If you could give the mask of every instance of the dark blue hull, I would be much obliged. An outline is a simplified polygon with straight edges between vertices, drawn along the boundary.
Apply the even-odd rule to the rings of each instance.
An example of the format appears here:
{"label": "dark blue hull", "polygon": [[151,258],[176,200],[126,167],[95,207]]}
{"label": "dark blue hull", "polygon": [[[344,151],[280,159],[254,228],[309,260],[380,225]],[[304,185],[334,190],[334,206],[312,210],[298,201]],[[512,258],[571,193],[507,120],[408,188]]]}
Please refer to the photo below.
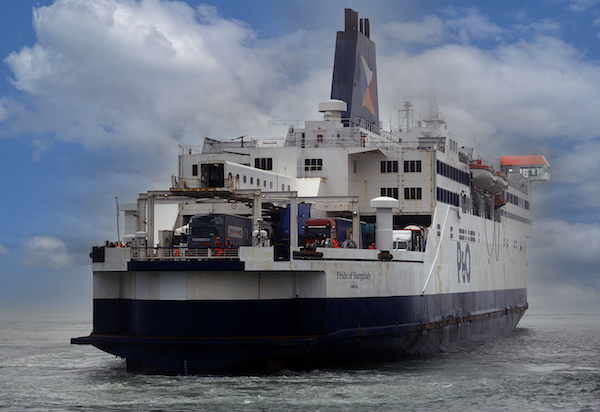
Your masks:
{"label": "dark blue hull", "polygon": [[94,300],[94,332],[88,337],[72,339],[74,344],[91,344],[105,351],[127,359],[128,369],[180,374],[224,373],[268,373],[283,369],[299,370],[385,361],[445,351],[484,339],[509,332],[515,328],[527,308],[526,289],[434,295],[351,299],[304,299],[232,301],[150,301],[115,299]]}

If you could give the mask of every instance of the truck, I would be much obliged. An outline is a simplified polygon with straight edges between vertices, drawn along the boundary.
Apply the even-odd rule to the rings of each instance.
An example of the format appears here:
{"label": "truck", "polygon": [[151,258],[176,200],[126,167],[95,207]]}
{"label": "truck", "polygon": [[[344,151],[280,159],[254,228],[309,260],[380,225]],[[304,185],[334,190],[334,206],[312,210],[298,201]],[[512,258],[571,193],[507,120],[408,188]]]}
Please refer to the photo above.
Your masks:
{"label": "truck", "polygon": [[215,244],[217,237],[219,237],[221,247],[225,247],[225,243],[228,237],[230,239],[234,248],[252,245],[252,219],[242,216],[226,214],[196,214],[189,219],[188,226],[188,232],[187,237],[189,249],[215,248]]}
{"label": "truck", "polygon": [[[313,246],[313,243],[318,242],[320,246],[331,246],[335,237],[340,246],[351,247],[357,247],[360,245],[352,245],[352,220],[341,218],[313,218],[306,221],[304,232],[304,247]],[[362,246],[366,247],[366,222],[360,222],[361,238]]]}
{"label": "truck", "polygon": [[[281,208],[280,215],[280,225],[278,235],[275,240],[277,242],[289,242],[290,226],[290,206],[289,202],[285,208]],[[298,244],[304,244],[304,230],[306,223],[310,218],[311,207],[311,203],[298,203],[298,215],[297,219],[298,229]]]}
{"label": "truck", "polygon": [[395,251],[424,251],[424,242],[423,233],[422,229],[414,225],[410,225],[400,230],[393,230],[393,242],[392,249]]}

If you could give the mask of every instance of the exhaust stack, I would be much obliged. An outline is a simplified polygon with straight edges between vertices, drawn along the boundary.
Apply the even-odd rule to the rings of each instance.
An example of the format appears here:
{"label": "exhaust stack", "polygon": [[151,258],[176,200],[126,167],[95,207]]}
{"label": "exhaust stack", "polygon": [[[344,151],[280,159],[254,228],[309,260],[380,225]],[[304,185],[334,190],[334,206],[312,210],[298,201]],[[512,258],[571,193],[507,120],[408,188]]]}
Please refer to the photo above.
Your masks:
{"label": "exhaust stack", "polygon": [[350,9],[345,9],[345,30],[337,32],[331,99],[341,100],[347,103],[347,110],[342,114],[345,126],[360,126],[379,134],[379,117],[375,43],[370,40],[370,24],[368,19],[358,19],[358,13]]}

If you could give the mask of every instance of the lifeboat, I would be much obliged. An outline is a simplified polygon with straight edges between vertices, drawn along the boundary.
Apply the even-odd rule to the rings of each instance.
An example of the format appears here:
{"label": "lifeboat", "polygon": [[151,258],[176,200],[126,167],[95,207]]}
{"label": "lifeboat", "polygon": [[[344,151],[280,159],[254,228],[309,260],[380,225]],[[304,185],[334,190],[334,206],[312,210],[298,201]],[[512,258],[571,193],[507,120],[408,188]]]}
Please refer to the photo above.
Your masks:
{"label": "lifeboat", "polygon": [[508,189],[508,178],[502,173],[498,171],[496,171],[496,175],[498,176],[496,184],[496,186],[489,190],[492,193],[499,193]]}
{"label": "lifeboat", "polygon": [[470,164],[470,168],[472,179],[474,186],[492,194],[500,193],[508,188],[508,180],[505,175],[495,170],[492,166],[484,164],[481,160],[473,160]]}

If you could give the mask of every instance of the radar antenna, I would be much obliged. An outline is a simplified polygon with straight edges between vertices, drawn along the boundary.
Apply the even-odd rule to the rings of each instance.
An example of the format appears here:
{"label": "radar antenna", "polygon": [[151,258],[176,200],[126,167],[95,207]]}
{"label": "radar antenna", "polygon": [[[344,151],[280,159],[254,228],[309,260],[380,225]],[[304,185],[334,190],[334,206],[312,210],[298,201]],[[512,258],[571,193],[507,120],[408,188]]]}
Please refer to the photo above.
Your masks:
{"label": "radar antenna", "polygon": [[413,109],[412,96],[404,96],[404,103],[403,108],[399,109],[399,125],[400,131],[410,132],[414,125]]}

